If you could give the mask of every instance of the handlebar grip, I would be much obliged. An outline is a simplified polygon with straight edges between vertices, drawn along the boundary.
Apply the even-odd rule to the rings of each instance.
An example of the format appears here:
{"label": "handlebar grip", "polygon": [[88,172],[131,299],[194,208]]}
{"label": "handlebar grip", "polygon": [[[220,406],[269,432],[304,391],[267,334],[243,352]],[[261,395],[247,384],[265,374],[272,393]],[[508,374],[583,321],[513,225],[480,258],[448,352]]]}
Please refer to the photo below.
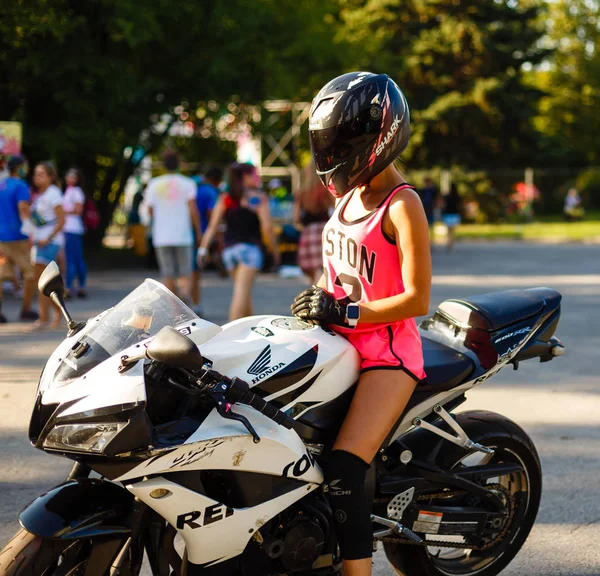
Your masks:
{"label": "handlebar grip", "polygon": [[252,407],[274,421],[278,424],[290,429],[294,427],[294,420],[276,407],[259,396],[250,391],[248,383],[236,377],[230,380],[226,379],[228,386],[228,390],[226,396],[227,400],[234,404],[238,402],[248,405]]}
{"label": "handlebar grip", "polygon": [[290,429],[292,429],[294,425],[294,420],[281,411],[272,404],[266,401],[262,398],[249,391],[248,391],[243,400],[243,402],[254,408],[278,424]]}

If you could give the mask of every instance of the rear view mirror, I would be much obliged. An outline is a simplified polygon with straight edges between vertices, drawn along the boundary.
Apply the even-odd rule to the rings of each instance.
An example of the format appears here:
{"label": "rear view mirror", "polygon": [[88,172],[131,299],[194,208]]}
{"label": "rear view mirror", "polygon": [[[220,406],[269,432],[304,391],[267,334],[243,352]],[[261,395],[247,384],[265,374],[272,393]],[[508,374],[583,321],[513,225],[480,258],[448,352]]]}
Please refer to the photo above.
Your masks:
{"label": "rear view mirror", "polygon": [[193,341],[170,326],[164,326],[154,337],[150,343],[146,351],[147,357],[162,363],[183,368],[189,371],[194,371],[203,367],[203,358],[198,348]]}
{"label": "rear view mirror", "polygon": [[68,337],[72,336],[84,327],[85,323],[78,323],[73,320],[67,311],[64,300],[65,294],[65,285],[58,266],[56,262],[52,261],[46,267],[42,273],[38,282],[38,290],[45,296],[50,298],[60,309],[67,322],[68,328]]}
{"label": "rear view mirror", "polygon": [[56,262],[52,260],[46,267],[42,273],[38,282],[38,290],[45,296],[50,297],[53,292],[55,292],[62,296],[64,292],[64,283],[58,266]]}

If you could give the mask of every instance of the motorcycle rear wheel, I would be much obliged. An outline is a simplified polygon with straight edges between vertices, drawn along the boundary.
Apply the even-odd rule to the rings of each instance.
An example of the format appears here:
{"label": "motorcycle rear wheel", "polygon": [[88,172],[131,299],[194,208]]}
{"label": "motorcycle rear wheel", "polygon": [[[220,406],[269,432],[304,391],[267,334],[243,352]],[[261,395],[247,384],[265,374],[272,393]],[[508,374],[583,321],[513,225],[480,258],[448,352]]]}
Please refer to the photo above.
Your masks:
{"label": "motorcycle rear wheel", "polygon": [[[416,547],[384,542],[384,552],[399,576],[484,576],[496,576],[509,564],[519,551],[527,538],[535,521],[541,497],[542,481],[540,461],[534,445],[524,430],[507,418],[491,412],[472,411],[456,415],[458,422],[474,442],[496,449],[496,457],[506,461],[520,462],[524,469],[523,473],[500,478],[511,487],[511,483],[515,485],[517,490],[515,515],[506,535],[498,542],[485,551],[471,555],[465,550],[448,548]],[[448,447],[440,457],[439,464],[447,470],[461,465],[465,456],[464,450],[448,443]]]}

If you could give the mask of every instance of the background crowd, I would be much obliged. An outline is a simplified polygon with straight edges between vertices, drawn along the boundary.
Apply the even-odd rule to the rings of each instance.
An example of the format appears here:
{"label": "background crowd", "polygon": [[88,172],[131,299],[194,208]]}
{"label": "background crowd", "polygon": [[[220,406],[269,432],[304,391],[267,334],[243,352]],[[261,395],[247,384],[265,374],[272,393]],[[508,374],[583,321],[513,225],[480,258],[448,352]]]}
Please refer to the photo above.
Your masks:
{"label": "background crowd", "polygon": [[[58,327],[62,318],[58,309],[49,299],[40,294],[38,302],[38,313],[32,309],[36,283],[46,265],[53,261],[58,262],[66,277],[67,297],[85,298],[87,294],[86,287],[87,266],[84,258],[83,237],[87,227],[91,229],[98,224],[98,214],[88,202],[86,211],[86,197],[82,187],[82,175],[76,168],[70,168],[64,176],[64,188],[52,162],[40,162],[34,167],[31,179],[27,182],[28,170],[27,162],[23,156],[15,155],[7,161],[7,175],[0,179],[0,254],[3,259],[2,280],[8,280],[17,295],[22,288],[22,305],[19,320],[34,321],[34,329],[41,329],[47,326]],[[6,323],[7,319],[1,309],[4,283],[0,283],[0,323]]]}
{"label": "background crowd", "polygon": [[[261,271],[276,271],[282,261],[279,246],[291,242],[291,257],[286,258],[286,268],[297,266],[310,282],[316,283],[322,272],[322,231],[333,210],[333,198],[318,179],[311,163],[302,172],[302,184],[295,196],[287,225],[275,227],[270,208],[278,195],[286,198],[290,194],[279,179],[271,180],[265,192],[258,169],[249,163],[231,163],[224,174],[219,167],[210,167],[203,173],[188,177],[180,173],[180,158],[175,150],[169,149],[162,156],[163,173],[151,179],[135,193],[128,210],[128,235],[135,252],[141,255],[153,253],[162,282],[201,315],[201,271],[205,265],[214,266],[225,276],[230,275],[235,283],[229,316],[232,320],[252,314],[252,291],[256,275]],[[66,275],[67,298],[87,298],[87,266],[84,254],[84,237],[98,227],[99,215],[94,202],[85,195],[82,172],[76,168],[69,168],[62,183],[52,162],[38,162],[30,175],[25,157],[15,154],[6,163],[7,173],[0,181],[0,256],[3,262],[0,289],[0,323],[8,321],[1,311],[3,283],[23,299],[19,320],[34,321],[34,330],[61,324],[61,316],[55,305],[46,297],[38,295],[38,312],[34,311],[35,284],[45,266],[55,260]],[[448,230],[448,249],[454,244],[453,230],[460,221],[460,199],[455,184],[444,197],[428,175],[419,191],[429,222],[443,221]]]}
{"label": "background crowd", "polygon": [[[201,306],[199,256],[233,276],[236,287],[231,317],[251,311],[249,296],[256,272],[272,263],[297,264],[313,282],[320,272],[320,234],[332,202],[313,176],[305,123],[308,104],[324,81],[348,70],[386,71],[398,82],[411,104],[413,138],[403,157],[409,181],[419,189],[433,236],[442,232],[449,250],[463,232],[462,221],[479,224],[528,223],[540,217],[582,224],[579,239],[595,238],[600,206],[600,146],[597,108],[600,91],[599,13],[597,0],[558,0],[551,2],[425,0],[421,2],[256,0],[249,14],[244,0],[169,3],[153,2],[141,7],[131,0],[77,3],[65,0],[13,1],[0,18],[0,120],[21,124],[23,138],[18,147],[36,166],[27,177],[29,198],[15,180],[24,179],[25,164],[0,167],[13,207],[0,215],[5,275],[23,285],[22,320],[35,319],[31,284],[44,262],[54,257],[64,270],[70,296],[87,296],[85,252],[100,250],[116,221],[123,216],[136,254],[143,255],[150,235],[163,278],[197,309]],[[191,224],[165,233],[176,214],[164,210],[163,189],[181,188],[188,203],[180,211]],[[272,172],[262,172],[238,166],[227,169],[248,141],[261,142],[253,163]],[[156,179],[124,205],[125,190],[147,161]],[[176,148],[187,163],[158,165],[166,148]],[[38,328],[53,322],[47,302],[40,302]],[[191,207],[192,185],[187,176],[194,179],[199,226]],[[0,128],[0,148],[14,146]],[[521,238],[522,228],[501,232]],[[555,229],[539,233],[555,240]],[[202,179],[193,173],[201,165]],[[294,210],[280,209],[287,202]]]}

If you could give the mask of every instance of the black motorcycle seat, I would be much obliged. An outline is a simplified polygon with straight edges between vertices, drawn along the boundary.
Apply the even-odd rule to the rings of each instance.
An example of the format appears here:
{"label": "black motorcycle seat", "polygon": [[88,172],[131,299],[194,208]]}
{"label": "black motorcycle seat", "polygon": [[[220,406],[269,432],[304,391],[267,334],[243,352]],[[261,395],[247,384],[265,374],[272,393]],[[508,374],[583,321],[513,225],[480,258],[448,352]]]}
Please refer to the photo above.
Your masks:
{"label": "black motorcycle seat", "polygon": [[424,367],[426,374],[426,378],[417,385],[417,391],[443,391],[451,389],[463,382],[473,371],[475,367],[473,362],[470,358],[451,348],[428,338],[422,333],[422,341],[424,360]]}
{"label": "black motorcycle seat", "polygon": [[555,290],[548,288],[532,288],[530,289],[517,289],[488,293],[466,299],[454,299],[443,301],[439,308],[442,312],[458,323],[490,331],[494,331],[534,316],[542,312],[551,311],[559,307],[561,294]]}

